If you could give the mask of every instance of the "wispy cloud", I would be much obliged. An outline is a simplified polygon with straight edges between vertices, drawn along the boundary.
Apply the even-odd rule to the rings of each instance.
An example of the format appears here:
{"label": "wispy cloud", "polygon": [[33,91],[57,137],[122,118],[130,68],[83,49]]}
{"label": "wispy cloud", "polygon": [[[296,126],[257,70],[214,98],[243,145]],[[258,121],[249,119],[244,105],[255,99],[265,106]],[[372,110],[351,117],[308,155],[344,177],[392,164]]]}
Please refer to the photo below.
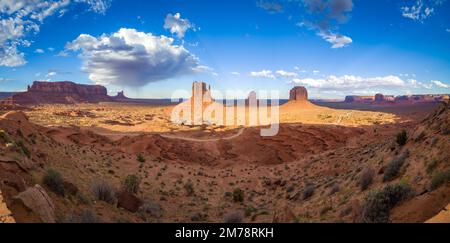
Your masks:
{"label": "wispy cloud", "polygon": [[182,19],[180,13],[177,13],[173,15],[172,14],[168,14],[165,19],[165,21],[164,28],[169,30],[172,34],[176,34],[179,39],[183,39],[185,35],[186,32],[190,29],[196,30],[193,24],[187,19]]}
{"label": "wispy cloud", "polygon": [[274,13],[273,6],[280,6],[275,9],[281,10],[284,8],[300,8],[299,12],[302,12],[306,14],[298,14],[303,19],[296,24],[296,25],[303,28],[307,28],[316,32],[316,34],[326,41],[332,44],[331,47],[335,49],[345,47],[352,43],[353,41],[351,37],[344,35],[339,32],[339,26],[348,21],[349,15],[353,9],[353,0],[270,0],[257,1],[259,6],[265,9],[270,13]]}
{"label": "wispy cloud", "polygon": [[263,70],[259,71],[256,71],[250,72],[250,76],[254,77],[265,78],[275,79],[276,78],[272,71],[268,70]]}
{"label": "wispy cloud", "polygon": [[289,78],[294,78],[298,76],[298,74],[294,72],[291,72],[282,70],[278,70],[277,72],[276,70],[276,74],[278,77]]}
{"label": "wispy cloud", "polygon": [[87,4],[90,10],[96,12],[104,14],[106,10],[109,6],[110,0],[57,0],[53,1],[37,0],[2,0],[0,3],[0,14],[2,17],[0,20],[0,66],[13,67],[24,65],[27,63],[24,53],[18,49],[31,46],[31,41],[28,39],[30,35],[39,33],[40,27],[48,17],[55,15],[62,16],[67,10],[70,4],[74,3],[79,4]]}
{"label": "wispy cloud", "polygon": [[443,4],[446,0],[415,0],[413,1],[405,1],[404,6],[401,7],[402,16],[406,18],[413,19],[411,20],[422,22],[432,16],[435,12],[436,8],[437,8]]}
{"label": "wispy cloud", "polygon": [[437,80],[434,80],[430,82],[432,83],[438,87],[441,88],[450,89],[450,85],[449,85]]}
{"label": "wispy cloud", "polygon": [[272,14],[281,13],[283,12],[283,6],[278,1],[274,0],[261,0],[257,1],[257,6],[267,11]]}

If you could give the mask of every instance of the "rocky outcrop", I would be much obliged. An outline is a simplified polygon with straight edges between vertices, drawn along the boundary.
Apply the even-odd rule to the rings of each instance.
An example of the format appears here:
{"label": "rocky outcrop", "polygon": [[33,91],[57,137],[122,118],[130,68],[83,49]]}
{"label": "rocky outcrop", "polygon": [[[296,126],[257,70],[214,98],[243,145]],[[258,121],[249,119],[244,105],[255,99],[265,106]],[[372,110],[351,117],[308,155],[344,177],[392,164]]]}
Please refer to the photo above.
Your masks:
{"label": "rocky outcrop", "polygon": [[123,208],[129,211],[134,213],[138,211],[140,206],[142,205],[142,200],[137,197],[132,193],[125,190],[122,190],[118,195],[118,207]]}
{"label": "rocky outcrop", "polygon": [[83,103],[93,103],[113,101],[113,98],[107,95],[107,90],[105,87],[98,85],[89,85],[77,84],[69,81],[59,82],[53,82],[35,81],[32,86],[29,86],[26,92],[16,94],[10,98],[12,103],[22,105],[45,104],[49,104],[58,103],[62,104]]}
{"label": "rocky outcrop", "polygon": [[56,222],[54,213],[55,207],[51,199],[43,188],[38,185],[34,185],[36,186],[30,188],[14,197],[14,203],[11,209],[16,213],[26,214],[30,216],[34,216],[39,222],[46,223],[54,223]]}
{"label": "rocky outcrop", "polygon": [[346,96],[345,101],[347,103],[370,103],[374,101],[376,99],[372,96]]}
{"label": "rocky outcrop", "polygon": [[8,208],[6,204],[3,200],[3,197],[1,191],[0,192],[0,223],[15,223],[15,221],[10,210]]}
{"label": "rocky outcrop", "polygon": [[296,86],[298,87],[294,87],[290,92],[290,101],[307,101],[308,99],[308,92],[306,88],[302,86]]}
{"label": "rocky outcrop", "polygon": [[428,223],[450,223],[450,204],[445,208],[438,214],[432,218],[425,222]]}
{"label": "rocky outcrop", "polygon": [[374,96],[348,96],[344,99],[346,103],[358,103],[375,104],[379,105],[380,104],[405,104],[426,103],[441,102],[449,100],[449,95],[404,95],[400,96],[384,95],[379,93]]}
{"label": "rocky outcrop", "polygon": [[112,97],[114,101],[125,101],[129,100],[129,98],[125,96],[124,91],[119,91],[121,92],[118,92],[116,96]]}

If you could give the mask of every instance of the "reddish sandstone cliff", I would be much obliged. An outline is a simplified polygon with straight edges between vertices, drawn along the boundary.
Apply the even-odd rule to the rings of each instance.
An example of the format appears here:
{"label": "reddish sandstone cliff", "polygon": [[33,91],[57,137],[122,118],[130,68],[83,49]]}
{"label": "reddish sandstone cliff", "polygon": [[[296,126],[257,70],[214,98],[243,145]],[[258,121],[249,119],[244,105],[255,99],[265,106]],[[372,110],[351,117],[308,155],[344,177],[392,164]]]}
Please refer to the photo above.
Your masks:
{"label": "reddish sandstone cliff", "polygon": [[107,95],[107,90],[105,87],[98,85],[83,85],[67,81],[61,82],[51,82],[35,81],[32,86],[29,86],[26,92],[16,94],[12,98],[12,102],[22,105],[43,104],[47,104],[58,103],[62,104],[83,103],[93,103],[114,101],[112,100],[114,99]]}

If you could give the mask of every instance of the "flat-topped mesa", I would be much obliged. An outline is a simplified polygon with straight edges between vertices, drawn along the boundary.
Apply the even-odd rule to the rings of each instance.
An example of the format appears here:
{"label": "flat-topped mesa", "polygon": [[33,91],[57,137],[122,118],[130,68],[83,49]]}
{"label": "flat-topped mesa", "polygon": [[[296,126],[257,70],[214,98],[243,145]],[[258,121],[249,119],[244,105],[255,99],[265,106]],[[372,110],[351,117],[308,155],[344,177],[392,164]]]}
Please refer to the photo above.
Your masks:
{"label": "flat-topped mesa", "polygon": [[213,100],[211,94],[211,90],[210,85],[208,85],[204,82],[194,82],[192,86],[192,99],[195,99],[202,102],[203,103],[208,103],[213,102]]}
{"label": "flat-topped mesa", "polygon": [[347,103],[370,103],[376,100],[374,96],[346,96],[345,101]]}
{"label": "flat-topped mesa", "polygon": [[108,96],[106,87],[99,85],[90,85],[78,84],[68,81],[57,82],[35,81],[30,87],[29,85],[26,92],[15,94],[12,98],[15,104],[25,105],[42,104],[61,104],[84,103],[90,103],[107,102],[114,101],[112,97]]}
{"label": "flat-topped mesa", "polygon": [[298,86],[291,89],[290,94],[290,101],[308,101],[308,92],[306,88],[302,86]]}
{"label": "flat-topped mesa", "polygon": [[444,102],[449,99],[449,95],[441,94],[435,94],[413,95],[400,95],[402,96],[384,95],[380,93],[373,96],[348,96],[344,99],[346,103],[360,103],[380,105],[385,104],[387,105],[392,104],[408,104],[425,103]]}
{"label": "flat-topped mesa", "polygon": [[68,81],[56,82],[34,81],[31,87],[29,85],[27,92],[36,92],[59,93],[63,93],[74,94],[74,93],[82,95],[107,95],[107,90],[104,86],[98,85],[89,85],[77,84],[73,82]]}

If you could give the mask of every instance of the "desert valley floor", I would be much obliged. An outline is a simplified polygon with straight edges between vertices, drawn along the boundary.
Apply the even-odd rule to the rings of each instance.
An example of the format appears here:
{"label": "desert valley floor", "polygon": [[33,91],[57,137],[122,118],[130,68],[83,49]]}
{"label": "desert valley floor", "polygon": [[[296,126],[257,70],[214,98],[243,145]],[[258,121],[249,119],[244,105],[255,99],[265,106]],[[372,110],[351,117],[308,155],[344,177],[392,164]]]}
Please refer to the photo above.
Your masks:
{"label": "desert valley floor", "polygon": [[[115,103],[64,105],[46,105],[0,111],[0,188],[6,212],[17,222],[404,222],[449,221],[448,213],[445,209],[450,201],[450,106],[446,104],[419,104],[406,106],[352,107],[335,107],[291,102],[280,107],[281,126],[278,136],[264,138],[259,135],[260,127],[187,126],[170,124],[170,112],[173,106]],[[405,129],[407,136],[406,145],[399,145],[395,139]],[[132,192],[123,190],[135,178]],[[58,174],[57,179],[49,180],[49,171]],[[2,220],[7,220],[8,215],[2,212]]]}

